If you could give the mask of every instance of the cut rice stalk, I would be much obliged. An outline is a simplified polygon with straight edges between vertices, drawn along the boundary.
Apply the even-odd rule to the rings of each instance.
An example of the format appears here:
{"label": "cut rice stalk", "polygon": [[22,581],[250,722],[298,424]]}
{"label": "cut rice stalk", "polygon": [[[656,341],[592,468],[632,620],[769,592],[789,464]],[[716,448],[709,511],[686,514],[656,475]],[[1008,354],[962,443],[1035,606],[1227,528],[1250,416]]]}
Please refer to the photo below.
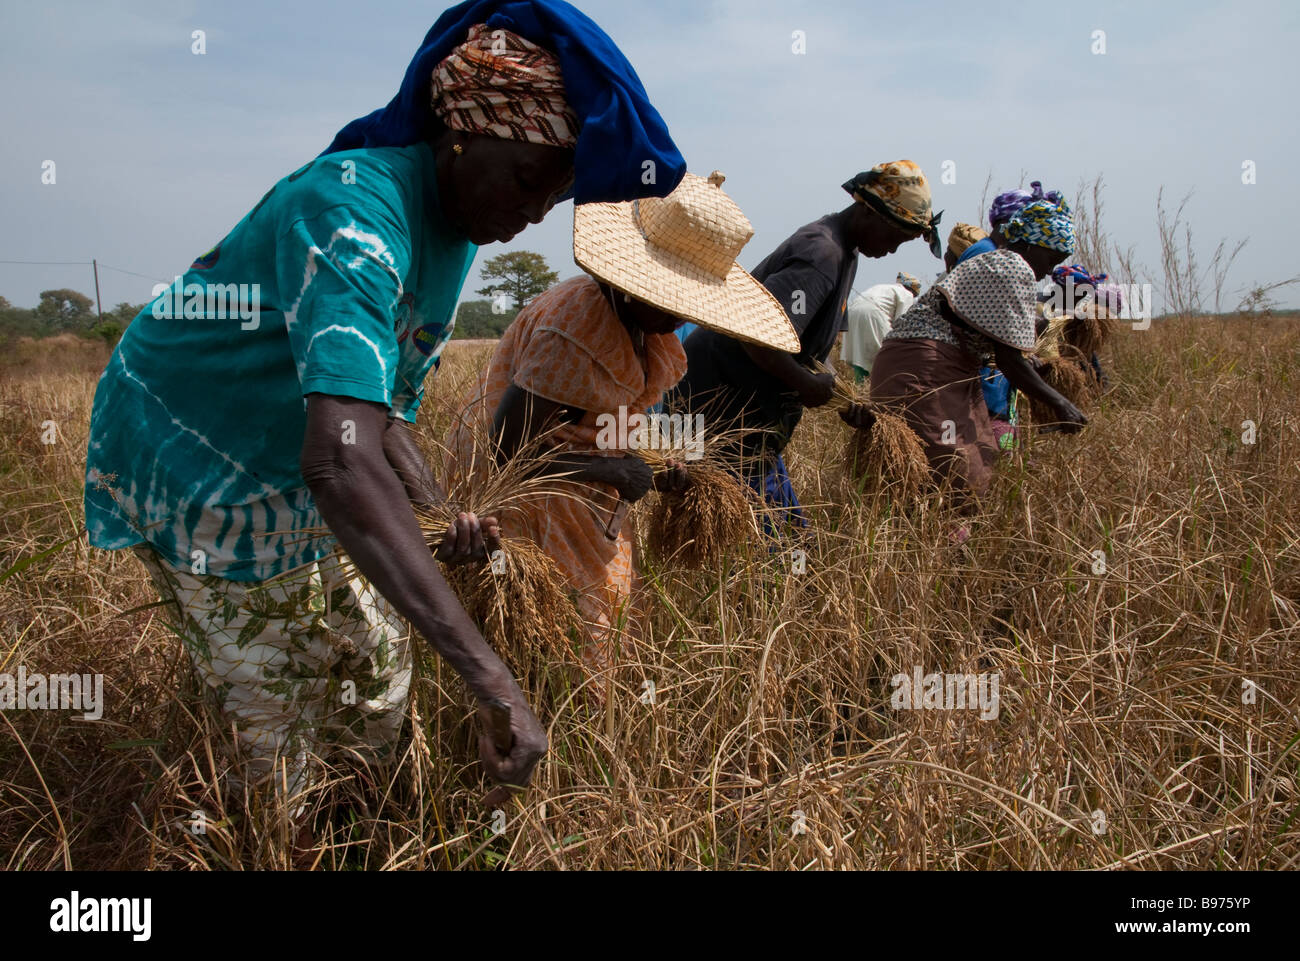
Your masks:
{"label": "cut rice stalk", "polygon": [[[546,473],[546,462],[556,456],[543,447],[550,438],[542,437],[522,448],[519,453],[500,464],[485,456],[458,476],[448,489],[446,503],[413,505],[416,521],[430,551],[436,552],[459,512],[472,512],[481,517],[497,516],[505,533],[500,552],[485,562],[443,566],[443,573],[472,619],[479,623],[486,639],[513,670],[532,674],[538,665],[537,656],[573,659],[569,635],[575,628],[581,637],[582,624],[563,574],[550,557],[528,538],[509,536],[516,510],[551,496],[581,497],[565,479],[566,473]],[[350,577],[359,573],[350,558],[343,558],[343,571]],[[300,576],[304,567],[280,575],[280,580]],[[328,533],[328,527],[299,533]],[[491,451],[486,443],[479,449]]]}
{"label": "cut rice stalk", "polygon": [[915,499],[925,490],[929,480],[929,466],[921,440],[902,417],[873,404],[827,365],[817,364],[817,372],[835,374],[831,406],[838,410],[845,410],[854,405],[867,406],[874,420],[868,430],[852,430],[846,445],[844,464],[852,477],[868,483],[877,491],[889,490],[905,502]]}
{"label": "cut rice stalk", "polygon": [[1116,320],[1107,310],[1085,305],[1086,309],[1080,309],[1072,319],[1067,322],[1064,333],[1065,343],[1079,351],[1084,358],[1090,358],[1101,349],[1114,333],[1118,325]]}
{"label": "cut rice stalk", "polygon": [[[1064,345],[1061,356],[1045,360],[1046,368],[1042,375],[1045,382],[1077,407],[1083,410],[1090,406],[1098,396],[1097,385],[1084,357],[1077,349]],[[1031,397],[1030,406],[1031,421],[1035,424],[1041,426],[1057,423],[1059,419],[1055,411]]]}
{"label": "cut rice stalk", "polygon": [[657,504],[652,506],[647,531],[649,549],[664,562],[690,570],[715,567],[720,558],[757,537],[758,529],[754,512],[754,499],[749,489],[727,471],[706,463],[687,465],[690,482],[683,491],[660,492]]}
{"label": "cut rice stalk", "polygon": [[921,441],[904,418],[886,410],[872,408],[874,420],[869,430],[853,430],[846,445],[845,464],[851,475],[870,484],[878,491],[888,490],[904,501],[914,500],[922,494],[929,482],[929,465]]}
{"label": "cut rice stalk", "polygon": [[529,539],[505,537],[499,553],[494,554],[489,564],[447,567],[446,578],[470,616],[479,624],[486,640],[518,678],[536,673],[540,660],[554,659],[577,664],[581,661],[570,638],[584,636],[583,622],[574,604],[566,579],[552,558]]}
{"label": "cut rice stalk", "polygon": [[851,406],[869,404],[869,398],[857,391],[855,387],[839,375],[833,367],[822,362],[814,361],[813,368],[814,372],[821,374],[828,373],[834,377],[832,388],[832,399],[829,405],[833,410],[846,410]]}

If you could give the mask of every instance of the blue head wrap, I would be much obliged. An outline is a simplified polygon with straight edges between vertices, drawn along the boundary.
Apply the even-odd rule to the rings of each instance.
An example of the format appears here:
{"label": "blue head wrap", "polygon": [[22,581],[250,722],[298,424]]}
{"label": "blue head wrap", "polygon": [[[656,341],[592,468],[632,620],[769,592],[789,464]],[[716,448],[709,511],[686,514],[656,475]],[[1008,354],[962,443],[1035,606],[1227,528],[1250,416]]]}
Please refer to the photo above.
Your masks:
{"label": "blue head wrap", "polygon": [[[570,194],[576,203],[627,201],[670,194],[684,176],[687,165],[629,62],[607,34],[576,8],[560,0],[469,0],[445,11],[433,25],[407,69],[401,88],[390,104],[343,127],[323,154],[362,147],[407,146],[424,138],[430,109],[430,86],[434,68],[463,41],[474,24],[508,30],[554,52],[562,67],[566,98],[581,126],[575,150],[574,185]],[[652,169],[654,183],[642,182]]]}

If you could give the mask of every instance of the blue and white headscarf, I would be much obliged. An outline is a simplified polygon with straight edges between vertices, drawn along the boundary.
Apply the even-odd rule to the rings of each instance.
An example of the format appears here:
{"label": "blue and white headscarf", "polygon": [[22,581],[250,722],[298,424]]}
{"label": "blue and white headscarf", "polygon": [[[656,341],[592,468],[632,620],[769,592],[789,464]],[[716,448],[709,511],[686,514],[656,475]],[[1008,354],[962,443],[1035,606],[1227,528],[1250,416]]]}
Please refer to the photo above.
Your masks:
{"label": "blue and white headscarf", "polygon": [[1004,236],[1011,242],[1023,241],[1029,244],[1055,250],[1067,255],[1075,251],[1075,231],[1070,209],[1064,198],[1055,201],[1044,199],[1029,203],[1013,214],[1003,229]]}

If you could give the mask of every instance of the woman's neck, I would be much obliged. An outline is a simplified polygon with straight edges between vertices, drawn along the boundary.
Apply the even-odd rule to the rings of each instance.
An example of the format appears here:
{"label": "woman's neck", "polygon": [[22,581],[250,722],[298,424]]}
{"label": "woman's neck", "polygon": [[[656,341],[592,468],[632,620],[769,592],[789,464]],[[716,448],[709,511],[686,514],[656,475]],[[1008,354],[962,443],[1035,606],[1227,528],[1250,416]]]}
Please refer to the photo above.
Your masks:
{"label": "woman's neck", "polygon": [[619,309],[623,294],[609,285],[598,281],[598,286],[614,314],[627,333],[637,356],[643,358],[645,354],[645,331],[638,325],[634,323],[626,311]]}

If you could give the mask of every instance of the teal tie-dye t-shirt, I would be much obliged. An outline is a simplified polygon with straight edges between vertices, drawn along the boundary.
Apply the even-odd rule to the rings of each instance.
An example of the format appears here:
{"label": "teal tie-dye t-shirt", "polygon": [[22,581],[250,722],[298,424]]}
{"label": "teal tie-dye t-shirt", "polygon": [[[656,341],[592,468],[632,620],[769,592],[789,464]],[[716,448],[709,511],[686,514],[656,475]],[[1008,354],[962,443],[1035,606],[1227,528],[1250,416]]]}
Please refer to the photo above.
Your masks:
{"label": "teal tie-dye t-shirt", "polygon": [[393,416],[414,422],[425,382],[452,331],[455,306],[476,248],[449,226],[440,212],[432,150],[420,143],[412,147],[348,150],[317,159],[276,184],[230,234],[139,314],[128,327],[98,384],[91,421],[85,504],[90,543],[113,550],[146,541],[174,565],[240,581],[260,581],[321,557],[336,547],[299,472],[307,394],[317,392],[388,404]]}

